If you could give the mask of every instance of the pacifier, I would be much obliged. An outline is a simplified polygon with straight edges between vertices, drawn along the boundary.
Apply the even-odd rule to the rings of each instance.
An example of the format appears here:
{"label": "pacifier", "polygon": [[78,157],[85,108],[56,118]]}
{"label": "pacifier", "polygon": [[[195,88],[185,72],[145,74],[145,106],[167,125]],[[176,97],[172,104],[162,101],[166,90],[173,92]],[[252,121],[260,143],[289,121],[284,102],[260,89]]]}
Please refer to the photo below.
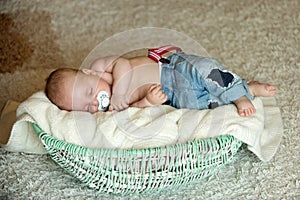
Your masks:
{"label": "pacifier", "polygon": [[109,94],[105,91],[100,91],[97,96],[97,99],[99,103],[98,110],[103,112],[107,110],[110,103]]}

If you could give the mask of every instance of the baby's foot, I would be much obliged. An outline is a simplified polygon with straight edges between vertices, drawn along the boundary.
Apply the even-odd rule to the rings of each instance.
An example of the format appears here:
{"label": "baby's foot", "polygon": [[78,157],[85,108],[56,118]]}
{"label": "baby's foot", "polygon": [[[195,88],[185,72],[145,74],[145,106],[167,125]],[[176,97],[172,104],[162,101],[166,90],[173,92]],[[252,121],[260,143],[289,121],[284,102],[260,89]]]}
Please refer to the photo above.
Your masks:
{"label": "baby's foot", "polygon": [[245,96],[244,96],[240,98],[234,101],[233,101],[236,106],[238,110],[238,114],[241,116],[248,116],[253,114],[257,111],[256,110],[254,106],[249,99]]}
{"label": "baby's foot", "polygon": [[257,82],[259,81],[252,81],[248,83],[248,85],[249,89],[252,96],[271,97],[276,95],[276,89],[273,85],[262,83]]}

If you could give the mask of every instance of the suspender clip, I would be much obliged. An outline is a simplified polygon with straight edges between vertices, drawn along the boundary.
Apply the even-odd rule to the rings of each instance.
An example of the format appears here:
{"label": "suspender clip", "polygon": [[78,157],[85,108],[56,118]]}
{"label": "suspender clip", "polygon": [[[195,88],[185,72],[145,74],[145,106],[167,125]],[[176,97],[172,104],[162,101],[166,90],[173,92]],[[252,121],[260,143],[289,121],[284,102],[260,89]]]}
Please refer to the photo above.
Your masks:
{"label": "suspender clip", "polygon": [[164,64],[170,64],[170,60],[169,60],[165,58],[162,58],[158,61]]}

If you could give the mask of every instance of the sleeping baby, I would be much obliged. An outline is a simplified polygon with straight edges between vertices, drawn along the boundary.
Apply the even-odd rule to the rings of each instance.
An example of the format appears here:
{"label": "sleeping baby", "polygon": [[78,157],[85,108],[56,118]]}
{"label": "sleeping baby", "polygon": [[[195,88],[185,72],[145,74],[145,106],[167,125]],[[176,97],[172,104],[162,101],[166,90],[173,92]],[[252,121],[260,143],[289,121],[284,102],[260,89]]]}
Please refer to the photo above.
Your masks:
{"label": "sleeping baby", "polygon": [[[98,59],[94,61],[89,69],[84,69],[80,70],[68,68],[60,68],[54,71],[49,75],[46,85],[45,92],[50,101],[56,105],[61,109],[69,111],[86,111],[92,113],[100,111],[120,111],[130,107],[137,107],[141,108],[164,104],[172,106],[176,108],[201,109],[208,109],[232,103],[236,105],[239,116],[249,116],[257,111],[251,102],[255,96],[259,96],[270,97],[276,95],[276,90],[274,86],[256,81],[252,81],[248,83],[237,75],[225,69],[219,62],[212,58],[186,54],[180,48],[168,45],[158,48],[148,50],[148,56],[135,57],[128,59],[122,57],[112,56]],[[172,54],[167,57],[162,57],[166,53]]]}

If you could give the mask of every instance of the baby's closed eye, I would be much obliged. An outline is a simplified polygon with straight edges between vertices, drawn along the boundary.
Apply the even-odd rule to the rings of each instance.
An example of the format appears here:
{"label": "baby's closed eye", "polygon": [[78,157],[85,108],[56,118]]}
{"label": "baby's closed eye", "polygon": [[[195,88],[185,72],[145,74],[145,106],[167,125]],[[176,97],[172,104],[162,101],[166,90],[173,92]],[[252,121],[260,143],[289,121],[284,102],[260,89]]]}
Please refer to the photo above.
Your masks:
{"label": "baby's closed eye", "polygon": [[93,93],[93,88],[91,87],[88,93],[89,96],[92,96],[94,92]]}

